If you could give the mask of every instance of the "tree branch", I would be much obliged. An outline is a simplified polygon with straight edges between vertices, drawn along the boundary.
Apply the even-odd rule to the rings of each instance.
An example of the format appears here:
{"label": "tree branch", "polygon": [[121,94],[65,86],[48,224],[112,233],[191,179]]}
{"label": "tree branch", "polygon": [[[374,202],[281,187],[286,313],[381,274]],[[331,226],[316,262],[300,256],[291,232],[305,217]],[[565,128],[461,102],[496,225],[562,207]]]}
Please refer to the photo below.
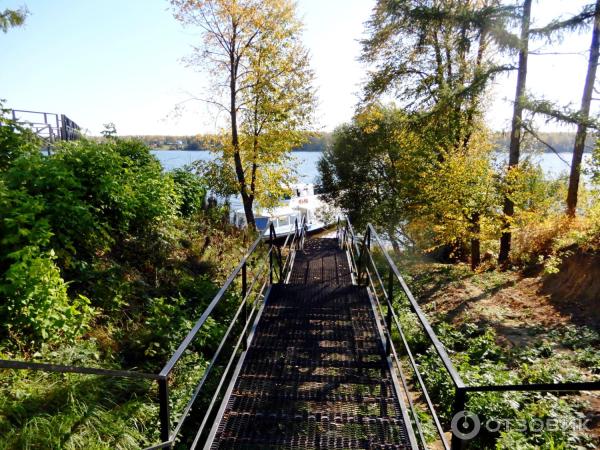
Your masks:
{"label": "tree branch", "polygon": [[191,96],[187,99],[180,102],[175,105],[179,106],[190,101],[198,101],[206,103],[212,104],[219,107],[223,110],[227,112],[231,112],[230,111],[226,106],[219,102],[215,100],[199,98],[194,96],[188,92],[185,93]]}
{"label": "tree branch", "polygon": [[523,129],[529,133],[537,140],[544,145],[549,149],[555,153],[561,161],[569,167],[570,167],[570,165],[560,154],[554,147],[547,142],[543,140],[535,130],[524,122],[522,124]]}

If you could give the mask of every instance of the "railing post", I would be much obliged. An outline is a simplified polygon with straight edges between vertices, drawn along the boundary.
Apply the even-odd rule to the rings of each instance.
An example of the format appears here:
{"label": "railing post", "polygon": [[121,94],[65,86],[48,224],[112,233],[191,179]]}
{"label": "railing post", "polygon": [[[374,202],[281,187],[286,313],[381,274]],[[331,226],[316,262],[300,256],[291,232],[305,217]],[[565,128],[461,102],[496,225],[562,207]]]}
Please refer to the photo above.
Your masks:
{"label": "railing post", "polygon": [[368,276],[368,258],[370,254],[371,244],[370,246],[371,236],[371,232],[370,227],[367,227],[367,230],[365,246],[365,262],[363,270],[364,270],[365,280],[365,285],[369,285]]}
{"label": "railing post", "polygon": [[61,128],[60,130],[61,140],[68,140],[67,130],[66,117],[64,114],[61,114]]}
{"label": "railing post", "polygon": [[[160,429],[161,441],[165,442],[170,440],[170,413],[169,396],[168,377],[158,379],[159,397],[159,404],[160,408],[159,412],[160,420]],[[168,448],[171,448],[170,444]]]}
{"label": "railing post", "polygon": [[363,243],[361,243],[359,238],[358,242],[358,246],[357,244],[358,249],[356,253],[357,269],[357,281],[358,285],[361,285],[362,277],[362,269],[363,261],[364,247]]}
{"label": "railing post", "polygon": [[364,248],[361,248],[359,242],[359,247],[360,253],[357,252],[356,259],[357,279],[357,283],[360,287],[361,284],[362,276],[362,258],[364,250]]}
{"label": "railing post", "polygon": [[242,295],[244,318],[244,327],[245,327],[243,343],[243,350],[247,350],[248,331],[248,327],[246,327],[248,320],[248,306],[246,297],[247,293],[247,264],[245,260],[242,269],[242,292],[241,290]]}
{"label": "railing post", "polygon": [[[454,403],[453,408],[453,419],[459,413],[465,410],[467,397],[466,396],[467,393],[465,389],[461,387],[456,387]],[[458,436],[453,432],[451,442],[451,450],[463,450],[466,446],[466,442]],[[455,425],[458,426],[458,424]]]}
{"label": "railing post", "polygon": [[274,250],[276,250],[277,263],[279,270],[279,275],[278,282],[281,282],[282,279],[283,267],[281,248],[281,247],[274,244],[274,242],[277,236],[273,224],[271,224],[271,231],[272,235],[271,242],[273,251]]}
{"label": "railing post", "polygon": [[392,316],[393,296],[394,274],[391,266],[389,267],[388,288],[388,306],[386,318],[386,325],[388,332],[388,340],[386,344],[386,353],[388,356],[391,354],[392,344]]}
{"label": "railing post", "polygon": [[[364,236],[362,249],[358,259],[359,261],[358,280],[358,284],[361,285],[363,272],[364,272],[366,276],[367,271],[368,259],[366,259],[368,254],[370,253],[370,241],[371,235],[370,237],[371,232],[369,226],[367,226],[365,237]],[[366,284],[368,284],[368,280],[366,280]]]}
{"label": "railing post", "polygon": [[269,281],[272,286],[273,283],[273,245],[272,238],[270,239],[269,256]]}
{"label": "railing post", "polygon": [[283,273],[283,261],[282,256],[281,247],[277,247],[278,256],[277,263],[278,261],[279,271],[279,277],[278,282],[282,283]]}
{"label": "railing post", "polygon": [[299,239],[300,241],[300,235],[298,225],[298,219],[296,216],[295,223],[295,235],[296,239],[295,240],[295,244],[296,250],[298,249],[300,244]]}
{"label": "railing post", "polygon": [[349,233],[349,229],[348,220],[350,219],[347,219],[344,230],[344,245],[345,245],[347,249],[351,249],[349,247],[353,245],[353,240],[353,236],[351,236],[352,240],[349,244],[348,240],[350,235]]}

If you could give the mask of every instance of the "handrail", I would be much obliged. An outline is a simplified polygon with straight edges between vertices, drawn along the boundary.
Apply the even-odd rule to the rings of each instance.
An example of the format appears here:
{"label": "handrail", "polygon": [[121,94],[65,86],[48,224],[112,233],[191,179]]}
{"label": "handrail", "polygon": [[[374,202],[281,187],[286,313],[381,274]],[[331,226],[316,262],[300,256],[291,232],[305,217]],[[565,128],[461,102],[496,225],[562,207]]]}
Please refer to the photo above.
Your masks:
{"label": "handrail", "polygon": [[[260,234],[257,238],[193,327],[161,371],[159,383],[161,434],[162,443],[150,448],[169,448],[174,443],[198,396],[218,357],[235,324],[242,315],[244,316],[244,326],[238,341],[233,350],[229,361],[222,375],[221,381],[216,389],[196,437],[197,440],[206,423],[222,387],[224,378],[228,374],[239,347],[243,343],[243,350],[247,350],[248,329],[257,307],[257,301],[253,302],[252,310],[248,311],[248,300],[254,286],[265,271],[265,267],[257,272],[248,289],[247,276],[247,269],[250,257],[255,253],[261,244],[265,243],[269,246],[266,255],[268,260],[269,274],[268,278],[261,286],[254,300],[261,296],[266,286],[274,283],[275,275],[278,275],[278,282],[282,282],[284,278],[284,268],[292,254],[290,250],[284,263],[282,256],[282,247],[291,249],[297,240],[302,240],[305,232],[305,226],[298,227],[296,218],[295,229],[292,240],[288,234],[282,246],[276,245],[277,237],[273,223],[269,221],[269,240],[265,242]],[[241,287],[242,299],[239,307],[221,341],[209,365],[205,370],[201,379],[185,407],[175,428],[171,431],[170,420],[168,378],[177,363],[194,340],[200,330],[240,273],[242,278]]]}
{"label": "handrail", "polygon": [[[276,278],[278,283],[283,282],[287,272],[291,267],[291,259],[296,251],[302,249],[306,232],[305,217],[300,224],[296,218],[293,232],[288,235],[282,245],[276,244],[278,238],[272,223],[269,223],[270,237],[267,242],[260,236],[253,242],[243,257],[175,351],[157,374],[140,372],[21,361],[4,360],[0,359],[0,369],[31,370],[60,373],[75,373],[125,378],[142,378],[154,380],[158,384],[160,432],[161,442],[146,448],[146,450],[169,448],[174,444],[200,393],[213,369],[238,321],[243,320],[243,326],[222,377],[227,375],[241,344],[246,351],[248,343],[248,331],[258,307],[260,298],[266,298],[265,290],[268,285],[273,284]],[[227,292],[234,286],[237,277],[241,277],[241,300],[209,363],[183,409],[175,426],[171,431],[171,420],[169,382],[170,375],[177,364],[193,342],[215,309],[226,296]],[[259,257],[252,280],[248,283],[248,268],[251,259],[255,254]],[[222,381],[213,396],[202,427],[206,422],[222,386]],[[268,249],[263,253],[258,252],[265,244]],[[282,249],[288,250],[284,261]],[[276,271],[274,258],[278,258]],[[198,430],[198,437],[203,429]]]}
{"label": "handrail", "polygon": [[[358,257],[354,263],[358,273],[357,277],[359,285],[362,280],[362,272],[364,271],[371,286],[381,316],[385,325],[384,332],[386,339],[386,354],[391,355],[398,369],[403,388],[406,393],[412,418],[423,447],[426,448],[426,443],[420,419],[416,412],[413,400],[408,391],[408,384],[400,363],[397,351],[393,344],[391,328],[393,322],[402,341],[418,383],[421,388],[425,402],[433,418],[435,427],[443,446],[447,450],[451,448],[445,436],[443,428],[431,400],[413,355],[409,347],[398,318],[392,306],[393,295],[394,277],[400,281],[404,281],[394,264],[373,227],[369,224],[360,246],[356,245],[356,238],[350,220],[346,220],[345,231],[338,234],[343,238],[342,245],[358,252]],[[376,243],[384,252],[387,256],[386,260],[390,266],[387,290],[371,255],[371,235],[373,231]],[[448,365],[456,372],[444,348],[435,335],[427,319],[421,312],[418,316],[427,334],[439,343],[436,349],[441,358],[447,358]],[[376,278],[382,288],[384,300],[388,314],[384,314],[383,309],[375,288],[373,278],[368,268],[368,262],[372,264]],[[406,283],[400,283],[403,289],[408,291],[412,300],[411,307],[421,311]],[[369,257],[369,261],[362,261],[365,257]],[[458,375],[458,383],[463,382]],[[351,246],[347,241],[349,237]]]}
{"label": "handrail", "polygon": [[[289,243],[289,247],[288,252],[295,251],[303,249],[306,232],[306,218],[307,217],[303,216],[299,226],[297,218],[295,220],[295,228],[292,240]],[[283,280],[287,279],[287,276],[292,267],[293,261],[293,257],[287,257],[282,267],[281,278]],[[282,248],[286,248],[290,234],[286,238]],[[290,256],[290,253],[287,254]]]}
{"label": "handrail", "polygon": [[[187,417],[194,403],[210,373],[217,360],[220,355],[221,351],[224,348],[225,340],[224,338],[220,343],[209,365],[205,370],[201,379],[193,392],[192,396],[183,411],[182,417]],[[226,332],[224,337],[228,337],[240,314],[244,311],[246,304],[246,298],[244,298],[239,307]],[[179,433],[184,422],[182,419],[176,426],[172,433],[174,437]],[[245,333],[240,333],[240,340],[244,334]],[[249,291],[252,292],[252,286]]]}
{"label": "handrail", "polygon": [[195,337],[210,315],[222,298],[244,266],[246,266],[247,260],[251,256],[262,241],[260,237],[255,240],[255,241],[237,266],[229,276],[221,288],[193,327],[188,333],[175,352],[159,373],[160,378],[166,378],[172,370],[175,365],[180,359],[184,352]]}
{"label": "handrail", "polygon": [[434,347],[451,377],[456,388],[464,388],[465,384],[450,359],[443,344],[439,340],[426,317],[419,306],[401,274],[392,260],[382,243],[379,236],[373,226],[369,222],[368,227],[369,232],[373,235],[395,277],[399,281],[403,291],[410,303],[413,311],[417,316],[426,333],[431,340]]}
{"label": "handrail", "polygon": [[[395,279],[399,284],[410,305],[410,309],[416,316],[430,342],[434,347],[455,387],[455,394],[453,406],[453,415],[465,410],[467,399],[467,394],[471,392],[513,392],[517,391],[554,392],[600,391],[600,381],[584,382],[518,384],[508,385],[466,385],[451,360],[444,346],[439,340],[428,321],[372,224],[367,224],[365,233],[362,237],[361,243],[357,245],[358,236],[355,234],[349,219],[345,217],[345,224],[339,218],[336,234],[339,244],[348,250],[353,267],[356,271],[358,283],[361,283],[365,274],[368,287],[372,290],[377,304],[377,311],[381,315],[386,341],[386,353],[392,357],[399,372],[415,425],[423,447],[427,447],[402,368],[393,340],[393,326],[399,337],[426,404],[433,418],[435,427],[444,448],[453,450],[463,448],[464,441],[454,433],[450,444],[444,435],[444,431],[428,393],[414,356],[393,306]],[[378,246],[389,270],[388,285],[386,286],[373,259],[371,245],[372,241]],[[374,282],[378,282],[381,289],[383,299],[381,303]],[[382,303],[387,307],[387,314],[384,314]],[[373,270],[373,275],[369,267],[369,263]]]}

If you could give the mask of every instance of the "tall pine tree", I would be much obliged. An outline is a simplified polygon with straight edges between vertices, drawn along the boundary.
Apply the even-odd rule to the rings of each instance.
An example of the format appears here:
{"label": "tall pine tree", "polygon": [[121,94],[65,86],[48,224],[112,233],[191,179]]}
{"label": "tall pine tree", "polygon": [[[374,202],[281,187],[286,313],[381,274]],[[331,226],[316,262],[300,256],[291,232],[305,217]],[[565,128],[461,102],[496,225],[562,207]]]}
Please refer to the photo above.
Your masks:
{"label": "tall pine tree", "polygon": [[[526,85],[528,56],[529,32],[532,0],[524,0],[521,24],[521,31],[519,49],[519,58],[516,90],[513,111],[511,134],[510,141],[508,171],[518,166],[520,155],[520,148]],[[508,260],[511,244],[510,221],[514,213],[514,203],[510,197],[510,192],[505,198],[503,211],[505,218],[505,226],[500,241],[499,262],[504,263]]]}
{"label": "tall pine tree", "polygon": [[595,5],[592,38],[589,53],[588,65],[581,103],[580,112],[583,122],[578,124],[573,153],[569,181],[568,193],[566,203],[566,213],[573,218],[576,214],[577,203],[582,161],[587,133],[587,127],[585,122],[589,119],[589,115],[600,52],[600,0],[597,0]]}

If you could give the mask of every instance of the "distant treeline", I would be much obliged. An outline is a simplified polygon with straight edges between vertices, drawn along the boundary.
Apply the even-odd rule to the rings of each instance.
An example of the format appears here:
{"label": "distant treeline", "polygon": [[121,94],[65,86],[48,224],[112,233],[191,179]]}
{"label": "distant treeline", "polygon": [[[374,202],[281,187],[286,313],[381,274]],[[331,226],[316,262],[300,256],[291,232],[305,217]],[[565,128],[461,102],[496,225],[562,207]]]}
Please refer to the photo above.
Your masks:
{"label": "distant treeline", "polygon": [[[151,135],[147,136],[134,136],[140,139],[153,149],[188,150],[195,150],[199,151],[206,150],[216,142],[216,137],[208,135],[184,136],[172,136]],[[573,148],[575,133],[571,132],[543,132],[538,134],[539,138],[543,143],[538,140],[532,140],[531,145],[536,150],[547,152],[552,152],[548,145],[560,153],[571,153]],[[324,150],[331,138],[331,133],[321,132],[311,133],[308,142],[293,151],[314,152],[321,152]],[[494,137],[498,150],[508,150],[510,134],[497,132]],[[588,135],[586,143],[586,152],[591,152],[597,137]]]}
{"label": "distant treeline", "polygon": [[[123,136],[126,137],[133,137],[141,140],[152,149],[186,150],[199,151],[208,150],[216,145],[218,141],[216,137],[212,135],[180,136],[172,135],[167,136],[159,135],[146,135],[144,136]],[[309,134],[307,143],[300,147],[293,150],[295,151],[322,152],[330,139],[331,133],[315,132]]]}

